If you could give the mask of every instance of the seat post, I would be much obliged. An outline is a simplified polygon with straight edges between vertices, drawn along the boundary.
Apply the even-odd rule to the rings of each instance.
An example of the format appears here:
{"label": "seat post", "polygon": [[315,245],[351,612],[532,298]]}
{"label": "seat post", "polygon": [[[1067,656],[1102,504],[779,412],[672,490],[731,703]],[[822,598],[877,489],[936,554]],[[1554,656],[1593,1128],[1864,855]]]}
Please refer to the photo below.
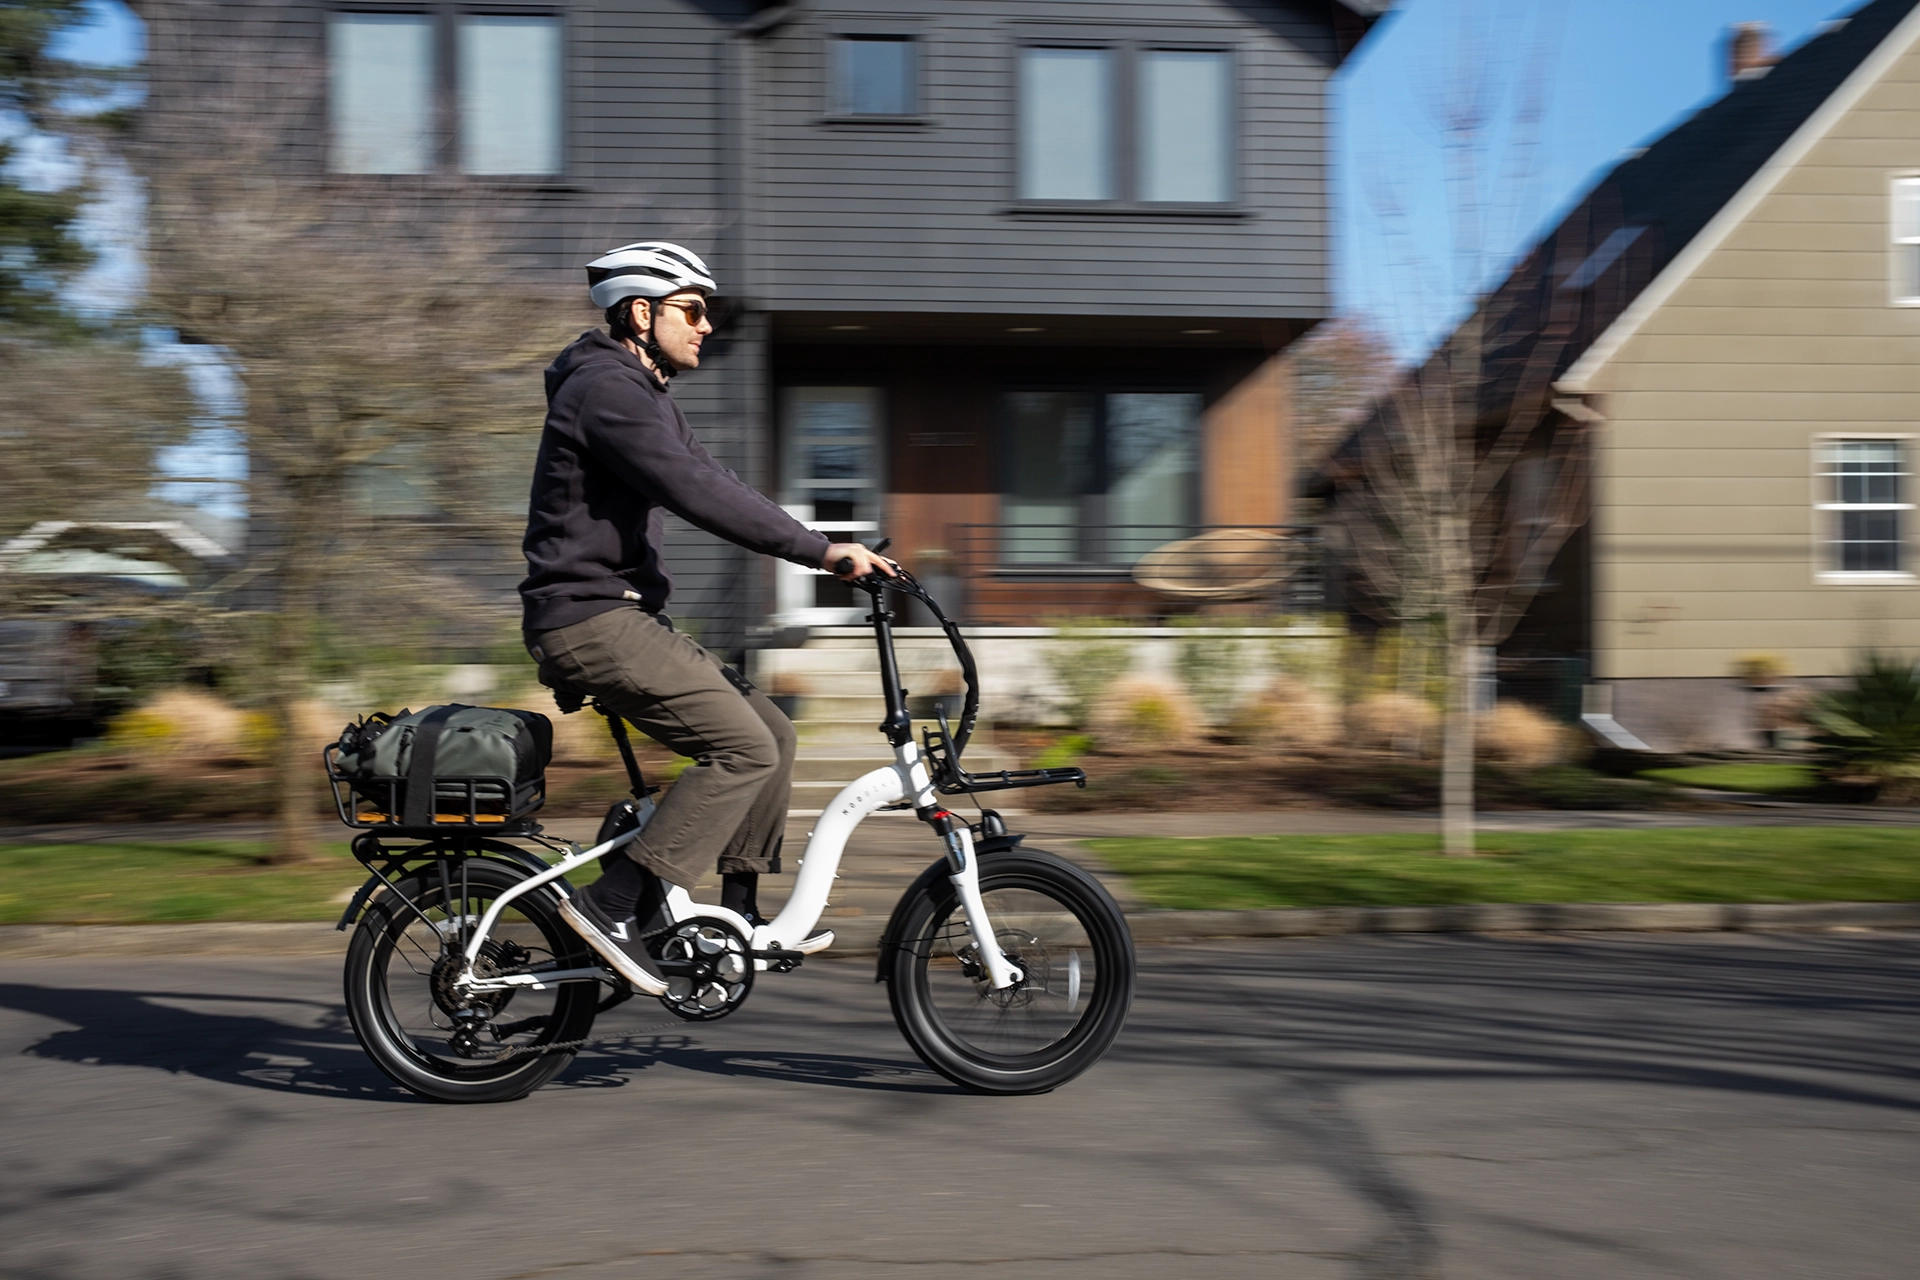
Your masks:
{"label": "seat post", "polygon": [[631,744],[624,720],[596,699],[593,705],[595,709],[607,719],[610,733],[619,751],[630,782],[630,794],[637,800],[644,799],[650,794]]}

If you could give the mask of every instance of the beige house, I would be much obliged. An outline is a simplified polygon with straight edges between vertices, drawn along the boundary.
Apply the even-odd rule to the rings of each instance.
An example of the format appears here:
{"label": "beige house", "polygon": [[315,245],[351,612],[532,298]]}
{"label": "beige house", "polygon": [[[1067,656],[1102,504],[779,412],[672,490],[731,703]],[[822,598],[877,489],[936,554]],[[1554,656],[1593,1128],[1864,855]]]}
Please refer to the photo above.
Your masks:
{"label": "beige house", "polygon": [[[1503,680],[1534,662],[1559,660],[1584,673],[1584,710],[1597,730],[1662,749],[1756,745],[1758,694],[1735,672],[1746,657],[1776,658],[1783,683],[1843,677],[1866,648],[1920,652],[1920,538],[1916,538],[1914,463],[1920,452],[1920,9],[1914,0],[1873,0],[1779,59],[1757,57],[1750,41],[1733,41],[1729,92],[1609,174],[1496,295],[1532,318],[1520,344],[1558,370],[1542,385],[1535,448],[1576,432],[1584,502],[1526,614],[1498,644]],[[1510,380],[1489,398],[1509,407],[1528,394]]]}

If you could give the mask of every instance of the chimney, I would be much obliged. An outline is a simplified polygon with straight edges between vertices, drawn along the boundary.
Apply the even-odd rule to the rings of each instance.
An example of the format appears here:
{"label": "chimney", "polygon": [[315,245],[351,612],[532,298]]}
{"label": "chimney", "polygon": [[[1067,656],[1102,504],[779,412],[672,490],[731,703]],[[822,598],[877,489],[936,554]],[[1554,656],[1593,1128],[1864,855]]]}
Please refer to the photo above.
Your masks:
{"label": "chimney", "polygon": [[1769,25],[1763,22],[1740,22],[1730,26],[1727,41],[1727,67],[1729,79],[1734,82],[1757,79],[1765,75],[1780,59],[1772,49]]}

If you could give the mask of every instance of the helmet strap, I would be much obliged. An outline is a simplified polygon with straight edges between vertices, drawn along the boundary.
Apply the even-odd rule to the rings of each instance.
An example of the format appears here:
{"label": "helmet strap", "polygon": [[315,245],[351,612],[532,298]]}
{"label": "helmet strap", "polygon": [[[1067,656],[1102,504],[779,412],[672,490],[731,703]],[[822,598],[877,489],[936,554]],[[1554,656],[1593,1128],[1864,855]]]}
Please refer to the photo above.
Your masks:
{"label": "helmet strap", "polygon": [[670,381],[671,377],[682,371],[680,366],[666,355],[658,343],[654,333],[659,311],[658,300],[641,297],[636,297],[628,300],[629,327],[631,331],[631,307],[633,302],[644,301],[648,306],[648,322],[644,333],[635,332],[633,341],[647,357],[663,382]]}

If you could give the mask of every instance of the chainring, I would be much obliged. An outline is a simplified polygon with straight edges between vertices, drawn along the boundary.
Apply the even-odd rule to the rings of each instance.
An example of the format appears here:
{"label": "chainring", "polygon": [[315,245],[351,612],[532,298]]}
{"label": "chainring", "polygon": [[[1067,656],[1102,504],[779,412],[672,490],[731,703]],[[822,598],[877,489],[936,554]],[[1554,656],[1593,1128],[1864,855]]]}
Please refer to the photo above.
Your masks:
{"label": "chainring", "polygon": [[715,917],[693,917],[676,923],[652,943],[655,956],[667,967],[668,991],[657,998],[672,1014],[687,1021],[710,1021],[728,1016],[743,1004],[752,987],[755,969],[750,944],[731,923]]}

